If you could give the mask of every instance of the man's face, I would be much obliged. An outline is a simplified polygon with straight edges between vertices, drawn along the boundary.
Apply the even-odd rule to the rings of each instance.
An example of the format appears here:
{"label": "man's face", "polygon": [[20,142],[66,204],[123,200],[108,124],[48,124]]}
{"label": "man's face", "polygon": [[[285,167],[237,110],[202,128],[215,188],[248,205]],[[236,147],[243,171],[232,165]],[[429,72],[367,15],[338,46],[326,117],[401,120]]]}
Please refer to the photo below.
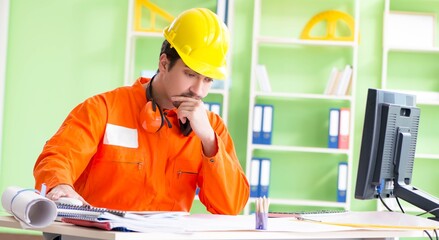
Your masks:
{"label": "man's face", "polygon": [[[201,99],[207,96],[209,90],[213,82],[213,79],[199,74],[188,67],[184,63],[181,59],[178,59],[173,67],[169,71],[169,67],[166,68],[166,70],[164,82],[167,94],[168,99],[173,96],[182,96],[191,97],[197,99]],[[178,107],[180,104],[180,102],[173,102],[173,107]]]}

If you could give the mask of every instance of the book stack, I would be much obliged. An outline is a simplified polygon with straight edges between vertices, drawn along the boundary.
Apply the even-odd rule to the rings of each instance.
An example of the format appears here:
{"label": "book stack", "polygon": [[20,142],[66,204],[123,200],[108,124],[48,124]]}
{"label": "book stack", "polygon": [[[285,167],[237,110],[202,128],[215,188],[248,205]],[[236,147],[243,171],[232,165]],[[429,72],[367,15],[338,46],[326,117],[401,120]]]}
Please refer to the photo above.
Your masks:
{"label": "book stack", "polygon": [[270,175],[271,159],[267,158],[257,158],[253,157],[251,161],[250,182],[250,196],[255,198],[260,197],[269,197]]}
{"label": "book stack", "polygon": [[352,82],[352,76],[353,70],[351,65],[346,65],[344,69],[342,70],[338,69],[337,67],[333,67],[329,76],[329,78],[325,89],[324,94],[329,95],[344,96],[349,94]]}
{"label": "book stack", "polygon": [[273,117],[273,109],[274,109],[273,105],[261,104],[257,104],[254,106],[253,121],[253,144],[272,144],[272,137]]}
{"label": "book stack", "polygon": [[350,125],[350,108],[331,108],[329,111],[329,116],[328,139],[328,148],[349,149]]}
{"label": "book stack", "polygon": [[259,85],[259,89],[263,92],[270,92],[272,91],[270,82],[269,77],[266,66],[261,64],[257,64],[255,67],[255,76],[257,81]]}
{"label": "book stack", "polygon": [[348,176],[348,164],[345,162],[340,162],[338,166],[338,172],[337,191],[337,201],[340,202],[346,202],[346,196]]}

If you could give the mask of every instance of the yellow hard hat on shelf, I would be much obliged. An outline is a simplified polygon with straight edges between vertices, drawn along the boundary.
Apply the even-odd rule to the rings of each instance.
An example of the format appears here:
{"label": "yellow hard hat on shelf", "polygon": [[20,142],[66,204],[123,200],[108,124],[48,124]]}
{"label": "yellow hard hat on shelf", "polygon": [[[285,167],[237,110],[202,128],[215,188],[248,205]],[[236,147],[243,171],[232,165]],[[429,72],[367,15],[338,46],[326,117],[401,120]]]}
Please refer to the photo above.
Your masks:
{"label": "yellow hard hat on shelf", "polygon": [[164,29],[164,37],[176,50],[185,64],[198,73],[211,78],[218,79],[226,79],[226,57],[229,45],[229,32],[224,22],[219,19],[216,14],[208,9],[202,8],[194,8],[185,11],[175,18],[171,25]]}

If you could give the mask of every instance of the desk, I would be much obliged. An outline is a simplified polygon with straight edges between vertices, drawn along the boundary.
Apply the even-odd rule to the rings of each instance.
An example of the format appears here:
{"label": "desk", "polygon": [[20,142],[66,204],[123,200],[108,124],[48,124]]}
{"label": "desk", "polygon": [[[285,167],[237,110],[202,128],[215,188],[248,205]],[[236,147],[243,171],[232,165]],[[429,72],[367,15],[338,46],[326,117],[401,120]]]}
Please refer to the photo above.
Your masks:
{"label": "desk", "polygon": [[[153,239],[177,240],[184,239],[209,239],[216,240],[237,239],[241,240],[254,239],[332,239],[361,238],[379,238],[410,237],[425,237],[422,231],[414,230],[407,231],[387,230],[380,231],[360,230],[344,231],[322,232],[284,232],[247,230],[249,231],[207,231],[193,232],[185,234],[176,234],[159,232],[149,233],[134,233],[107,231],[97,229],[81,227],[59,222],[55,222],[51,225],[42,229],[31,229],[39,231],[58,234],[63,234],[63,239],[94,239],[117,240],[130,240]],[[0,227],[21,229],[21,225],[11,216],[0,216]]]}

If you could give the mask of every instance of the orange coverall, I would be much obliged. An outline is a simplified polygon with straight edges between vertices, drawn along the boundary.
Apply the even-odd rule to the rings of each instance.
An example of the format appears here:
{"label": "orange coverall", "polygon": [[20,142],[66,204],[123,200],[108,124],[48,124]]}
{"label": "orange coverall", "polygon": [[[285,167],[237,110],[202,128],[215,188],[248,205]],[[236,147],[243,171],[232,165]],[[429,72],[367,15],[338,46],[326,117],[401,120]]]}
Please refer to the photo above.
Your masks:
{"label": "orange coverall", "polygon": [[146,92],[142,85],[150,79],[140,78],[131,86],[121,87],[111,91],[91,97],[74,108],[56,133],[45,145],[34,167],[34,174],[37,190],[44,182],[49,190],[61,183],[71,185],[92,206],[124,210],[151,211],[189,211],[193,202],[197,185],[200,187],[199,198],[209,212],[219,214],[238,214],[243,208],[249,197],[249,184],[237,158],[232,140],[221,118],[212,112],[208,112],[208,117],[217,137],[218,153],[212,157],[204,157],[200,139],[192,132],[187,138],[180,133],[178,119],[175,110],[164,110],[173,127],[169,129],[166,125],[156,133],[148,133],[140,125],[139,114],[146,103]]}

